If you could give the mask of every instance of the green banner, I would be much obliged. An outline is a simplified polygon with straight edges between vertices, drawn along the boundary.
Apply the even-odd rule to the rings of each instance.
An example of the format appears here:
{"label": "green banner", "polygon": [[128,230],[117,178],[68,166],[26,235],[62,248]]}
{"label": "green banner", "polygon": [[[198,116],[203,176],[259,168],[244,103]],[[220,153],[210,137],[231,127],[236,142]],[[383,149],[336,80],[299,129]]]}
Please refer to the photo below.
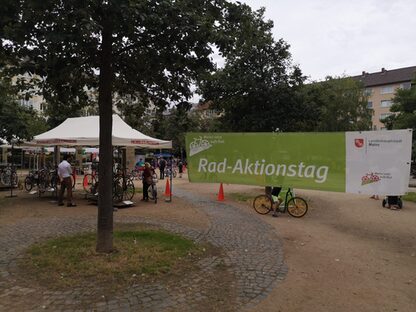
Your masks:
{"label": "green banner", "polygon": [[244,184],[267,186],[281,186],[311,189],[345,192],[345,133],[187,133],[186,138],[187,157],[189,180],[193,182]]}

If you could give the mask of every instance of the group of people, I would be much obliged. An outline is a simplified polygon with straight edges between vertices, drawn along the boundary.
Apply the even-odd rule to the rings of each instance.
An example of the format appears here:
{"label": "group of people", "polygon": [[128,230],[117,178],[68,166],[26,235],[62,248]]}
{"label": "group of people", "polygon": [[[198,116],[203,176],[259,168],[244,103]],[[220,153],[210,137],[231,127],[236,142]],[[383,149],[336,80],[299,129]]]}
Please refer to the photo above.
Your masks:
{"label": "group of people", "polygon": [[171,157],[167,160],[163,158],[156,159],[158,158],[154,158],[149,162],[145,162],[141,157],[136,163],[136,168],[142,168],[142,174],[143,180],[142,178],[143,188],[143,196],[142,201],[149,201],[148,191],[153,182],[153,176],[156,175],[156,168],[159,168],[160,178],[162,181],[165,177],[165,171],[167,168],[171,168],[177,165],[179,173],[179,177],[181,178],[183,173],[184,163],[181,159],[177,161]]}
{"label": "group of people", "polygon": [[[154,170],[158,168],[160,173],[160,178],[162,181],[165,177],[166,171],[166,169],[169,169],[177,167],[178,169],[179,177],[182,178],[182,176],[186,163],[180,159],[174,159],[173,157],[169,157],[167,160],[164,158],[153,158],[149,163],[149,164]],[[136,163],[136,168],[140,168],[138,169],[141,170],[144,168],[145,164],[144,160],[141,157]]]}
{"label": "group of people", "polygon": [[[181,160],[176,160],[171,157],[167,161],[163,158],[158,159],[154,158],[152,161],[152,164],[144,161],[140,158],[138,162],[136,163],[136,167],[143,168],[143,196],[142,201],[149,201],[148,192],[148,188],[152,185],[153,181],[153,177],[156,173],[155,170],[158,166],[160,173],[160,179],[164,179],[165,175],[165,168],[171,168],[177,165],[180,179],[182,176],[185,163]],[[72,171],[71,165],[70,163],[72,156],[67,154],[64,154],[62,162],[58,166],[58,176],[60,180],[61,186],[58,196],[58,205],[63,207],[64,203],[63,201],[65,190],[67,190],[67,207],[75,207],[76,205],[73,200],[72,191],[72,179],[71,181]]]}

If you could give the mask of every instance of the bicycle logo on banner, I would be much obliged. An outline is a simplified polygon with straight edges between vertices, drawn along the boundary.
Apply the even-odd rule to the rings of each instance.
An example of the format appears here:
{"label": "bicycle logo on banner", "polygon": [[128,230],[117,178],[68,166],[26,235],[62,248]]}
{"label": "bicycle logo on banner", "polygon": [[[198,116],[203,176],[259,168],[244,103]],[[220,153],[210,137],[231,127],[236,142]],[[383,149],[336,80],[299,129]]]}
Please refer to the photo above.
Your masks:
{"label": "bicycle logo on banner", "polygon": [[194,141],[190,143],[190,156],[192,156],[205,150],[206,150],[213,146],[206,140],[202,139],[202,137],[198,137],[200,138],[194,138]]}

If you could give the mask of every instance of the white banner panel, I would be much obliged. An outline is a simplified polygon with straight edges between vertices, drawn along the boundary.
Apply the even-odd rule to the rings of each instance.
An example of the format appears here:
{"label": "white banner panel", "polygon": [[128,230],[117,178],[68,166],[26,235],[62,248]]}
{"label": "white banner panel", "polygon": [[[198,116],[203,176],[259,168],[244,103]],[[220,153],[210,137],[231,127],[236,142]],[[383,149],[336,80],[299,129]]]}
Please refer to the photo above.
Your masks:
{"label": "white banner panel", "polygon": [[408,190],[411,158],[412,136],[412,130],[408,129],[404,130],[378,131],[346,132],[346,192],[350,193],[386,195],[404,195]]}

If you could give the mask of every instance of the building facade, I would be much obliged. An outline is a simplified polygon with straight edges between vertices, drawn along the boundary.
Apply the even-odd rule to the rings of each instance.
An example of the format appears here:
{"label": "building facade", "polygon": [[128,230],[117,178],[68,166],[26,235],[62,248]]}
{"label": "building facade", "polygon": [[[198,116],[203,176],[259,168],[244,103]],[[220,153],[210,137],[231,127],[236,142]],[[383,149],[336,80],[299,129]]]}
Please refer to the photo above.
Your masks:
{"label": "building facade", "polygon": [[396,90],[400,88],[403,89],[409,89],[414,81],[416,77],[416,66],[410,67],[389,70],[382,68],[380,72],[370,73],[363,71],[361,75],[352,77],[352,78],[360,81],[364,84],[365,90],[365,94],[368,95],[368,108],[372,110],[372,124],[373,130],[383,130],[385,127],[382,120],[392,114],[389,108],[393,105],[392,99],[394,98]]}

